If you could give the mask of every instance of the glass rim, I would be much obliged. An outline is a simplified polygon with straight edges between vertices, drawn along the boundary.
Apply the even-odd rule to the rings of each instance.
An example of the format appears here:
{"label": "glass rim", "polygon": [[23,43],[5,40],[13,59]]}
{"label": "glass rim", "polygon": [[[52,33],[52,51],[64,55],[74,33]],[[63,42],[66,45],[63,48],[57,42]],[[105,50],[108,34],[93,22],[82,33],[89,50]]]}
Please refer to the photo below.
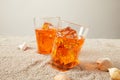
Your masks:
{"label": "glass rim", "polygon": [[69,23],[75,25],[86,28],[88,28],[90,27],[86,25],[82,25],[69,21],[65,20],[61,20],[61,22],[64,22]]}
{"label": "glass rim", "polygon": [[51,17],[46,16],[46,17],[35,16],[34,18],[33,16],[33,27],[36,28],[35,25],[36,27],[36,21],[39,21],[41,18],[41,20],[48,19],[56,19],[60,22],[61,21],[61,17],[57,16]]}
{"label": "glass rim", "polygon": [[49,17],[46,16],[46,17],[35,16],[35,17],[32,18],[34,19],[38,18],[36,19],[40,18],[38,19],[48,19],[57,18],[61,19],[62,18],[58,16],[52,17],[47,16]]}
{"label": "glass rim", "polygon": [[63,21],[64,24],[64,22],[70,24],[77,25],[73,27],[78,27],[79,29],[78,35],[81,36],[82,36],[86,37],[88,33],[89,29],[89,27],[82,25],[76,24],[76,23],[64,20],[61,20],[61,25]]}

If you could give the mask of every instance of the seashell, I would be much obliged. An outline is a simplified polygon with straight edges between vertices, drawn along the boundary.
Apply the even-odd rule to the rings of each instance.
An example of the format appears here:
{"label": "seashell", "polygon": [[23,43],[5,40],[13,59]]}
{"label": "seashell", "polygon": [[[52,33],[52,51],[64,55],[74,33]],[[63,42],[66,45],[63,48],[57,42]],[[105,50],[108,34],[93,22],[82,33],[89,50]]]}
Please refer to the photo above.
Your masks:
{"label": "seashell", "polygon": [[108,71],[109,69],[109,73],[112,79],[115,80],[120,80],[120,70],[117,68],[109,68]]}
{"label": "seashell", "polygon": [[28,46],[26,43],[26,42],[23,43],[18,46],[19,49],[24,51],[27,50]]}
{"label": "seashell", "polygon": [[55,80],[71,80],[67,75],[63,74],[59,74],[55,76],[54,79]]}
{"label": "seashell", "polygon": [[109,70],[107,69],[112,67],[112,63],[110,59],[111,58],[100,58],[96,61],[97,65],[97,68],[100,70],[104,71],[108,71]]}

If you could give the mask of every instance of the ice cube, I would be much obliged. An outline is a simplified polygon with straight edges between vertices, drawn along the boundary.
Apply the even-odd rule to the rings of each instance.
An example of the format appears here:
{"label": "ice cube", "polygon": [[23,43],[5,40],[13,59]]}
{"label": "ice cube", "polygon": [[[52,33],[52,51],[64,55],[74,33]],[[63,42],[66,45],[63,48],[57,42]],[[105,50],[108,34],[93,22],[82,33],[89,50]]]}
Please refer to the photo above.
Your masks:
{"label": "ice cube", "polygon": [[53,26],[51,23],[45,22],[42,27],[42,29],[48,29],[52,26]]}
{"label": "ice cube", "polygon": [[68,38],[77,38],[77,32],[73,29],[69,27],[67,27],[65,28],[60,31],[61,35],[62,36]]}

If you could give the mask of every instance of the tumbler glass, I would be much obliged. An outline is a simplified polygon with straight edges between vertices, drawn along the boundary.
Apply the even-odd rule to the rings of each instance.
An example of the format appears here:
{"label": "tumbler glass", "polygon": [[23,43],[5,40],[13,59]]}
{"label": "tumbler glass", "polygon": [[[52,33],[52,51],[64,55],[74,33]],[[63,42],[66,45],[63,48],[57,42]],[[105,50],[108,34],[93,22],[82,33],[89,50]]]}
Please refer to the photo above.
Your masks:
{"label": "tumbler glass", "polygon": [[80,25],[66,21],[61,21],[61,30],[60,28],[58,32],[57,30],[57,33],[54,43],[51,55],[51,64],[55,67],[61,70],[67,70],[74,67],[79,64],[79,60],[78,57],[81,49],[85,40],[88,30],[88,28],[81,25]]}
{"label": "tumbler glass", "polygon": [[52,50],[54,40],[56,36],[57,29],[59,28],[60,21],[60,17],[49,17],[41,18],[37,17],[35,18],[34,19],[34,24],[36,37],[37,47],[37,52],[41,54],[50,54]]}

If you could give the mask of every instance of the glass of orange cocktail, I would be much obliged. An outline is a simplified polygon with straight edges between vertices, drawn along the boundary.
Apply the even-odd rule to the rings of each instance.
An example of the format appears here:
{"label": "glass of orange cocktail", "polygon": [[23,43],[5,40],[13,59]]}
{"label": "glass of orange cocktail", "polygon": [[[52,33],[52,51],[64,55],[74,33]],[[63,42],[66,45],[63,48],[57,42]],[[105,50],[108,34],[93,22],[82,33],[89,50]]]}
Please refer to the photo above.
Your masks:
{"label": "glass of orange cocktail", "polygon": [[51,53],[53,45],[54,40],[56,36],[57,29],[59,28],[60,18],[61,17],[49,17],[41,18],[38,17],[34,18],[35,33],[36,35],[37,49],[38,53],[44,54],[48,54]]}
{"label": "glass of orange cocktail", "polygon": [[76,24],[66,21],[62,21],[61,25],[61,29],[58,31],[57,32],[56,38],[55,39],[53,48],[51,56],[52,57],[51,64],[55,67],[62,70],[67,70],[74,67],[79,64],[79,58],[78,60],[79,53],[82,47],[84,42],[85,42],[85,37],[88,31],[88,28],[85,27],[80,25]]}

